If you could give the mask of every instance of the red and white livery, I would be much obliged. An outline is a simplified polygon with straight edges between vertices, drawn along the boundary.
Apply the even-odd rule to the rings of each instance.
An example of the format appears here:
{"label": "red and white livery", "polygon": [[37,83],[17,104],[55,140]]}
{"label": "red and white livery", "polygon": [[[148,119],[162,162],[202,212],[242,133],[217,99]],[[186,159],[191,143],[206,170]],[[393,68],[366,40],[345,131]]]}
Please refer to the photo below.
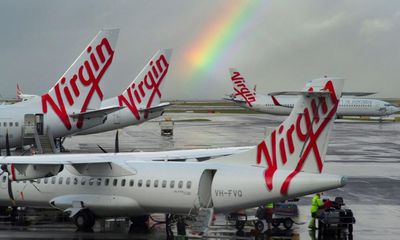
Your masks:
{"label": "red and white livery", "polygon": [[[266,94],[256,93],[256,86],[251,92],[249,86],[250,86],[241,73],[236,68],[229,68],[233,90],[233,93],[228,96],[225,100],[231,101],[244,108],[259,112],[275,115],[289,115],[298,99],[297,96],[292,96],[287,92],[281,92]],[[360,97],[370,95],[375,93],[349,92],[343,92],[342,97],[339,101],[338,109],[336,113],[338,117],[349,116],[374,116],[381,117],[399,113],[400,109],[399,107],[384,101],[376,99],[360,98],[355,98],[350,96],[360,96]]]}
{"label": "red and white livery", "polygon": [[113,106],[106,109],[101,109],[101,103],[103,99],[103,92],[100,86],[100,81],[109,81],[108,71],[112,63],[119,31],[118,29],[113,29],[109,30],[103,30],[99,32],[74,62],[47,93],[39,97],[33,97],[23,101],[10,105],[0,106],[0,148],[4,149],[5,145],[6,133],[8,132],[10,147],[21,146],[25,143],[24,138],[25,134],[33,134],[34,130],[40,135],[48,135],[55,138],[62,137],[74,134],[79,131],[93,127],[103,122],[106,114],[120,109],[120,106]]}
{"label": "red and white livery", "polygon": [[[296,93],[300,95],[289,117],[257,146],[229,156],[218,157],[202,162],[170,162],[165,160],[170,156],[178,157],[186,151],[164,152],[91,155],[92,154],[47,156],[3,157],[0,161],[7,167],[12,179],[21,180],[33,178],[47,177],[36,181],[35,186],[25,181],[12,182],[12,195],[17,206],[53,207],[69,212],[78,227],[90,228],[94,223],[94,218],[123,217],[131,217],[155,213],[164,213],[188,215],[194,215],[205,209],[216,212],[229,212],[259,206],[269,202],[274,202],[341,187],[345,184],[345,178],[341,176],[322,174],[329,139],[342,90],[344,81],[340,79],[319,79],[309,82],[303,91]],[[10,200],[5,188],[0,188],[0,204],[9,204]],[[7,180],[5,176],[0,182],[4,184]],[[40,174],[34,174],[41,169]]]}

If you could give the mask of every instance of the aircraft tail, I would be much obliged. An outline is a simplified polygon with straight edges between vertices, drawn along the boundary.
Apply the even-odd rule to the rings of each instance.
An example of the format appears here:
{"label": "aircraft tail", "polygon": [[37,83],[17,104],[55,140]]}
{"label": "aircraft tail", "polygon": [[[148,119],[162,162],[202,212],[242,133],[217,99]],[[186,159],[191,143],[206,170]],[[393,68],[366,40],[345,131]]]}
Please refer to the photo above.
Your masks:
{"label": "aircraft tail", "polygon": [[126,106],[139,121],[140,117],[140,112],[143,111],[145,120],[148,116],[148,110],[157,108],[160,104],[161,99],[163,92],[166,75],[169,69],[170,61],[172,53],[172,49],[164,49],[158,51],[150,60],[142,70],[128,87],[124,90],[122,94],[118,96],[118,102],[119,106]]}
{"label": "aircraft tail", "polygon": [[252,107],[252,103],[256,101],[256,97],[255,93],[256,87],[255,85],[253,91],[251,91],[246,82],[244,78],[239,71],[235,68],[230,68],[229,71],[230,71],[231,81],[233,88],[234,93],[233,91],[232,97],[237,98],[246,102],[246,104],[250,107]]}
{"label": "aircraft tail", "polygon": [[279,169],[288,171],[289,173],[281,189],[282,194],[287,193],[288,187],[291,181],[299,172],[314,173],[321,173],[327,151],[328,144],[328,140],[335,118],[344,82],[343,79],[323,78],[309,81],[304,90],[296,93],[300,96],[291,113],[287,119],[281,124],[264,140],[253,149],[246,152],[209,161],[223,161],[226,163],[255,165],[265,167],[265,178],[267,189],[272,190],[274,173]]}
{"label": "aircraft tail", "polygon": [[21,100],[21,95],[23,94],[21,89],[20,88],[19,84],[17,82],[16,89],[16,96],[18,100]]}
{"label": "aircraft tail", "polygon": [[[108,77],[106,74],[113,60],[119,29],[112,29],[108,30],[103,30],[99,32],[74,62],[61,77],[57,83],[45,94],[41,96],[43,114],[53,110],[60,118],[68,129],[72,128],[69,120],[68,115],[72,113],[82,113],[88,110],[98,109],[104,96],[99,84],[101,80]],[[77,124],[78,128],[82,128],[82,119]]]}

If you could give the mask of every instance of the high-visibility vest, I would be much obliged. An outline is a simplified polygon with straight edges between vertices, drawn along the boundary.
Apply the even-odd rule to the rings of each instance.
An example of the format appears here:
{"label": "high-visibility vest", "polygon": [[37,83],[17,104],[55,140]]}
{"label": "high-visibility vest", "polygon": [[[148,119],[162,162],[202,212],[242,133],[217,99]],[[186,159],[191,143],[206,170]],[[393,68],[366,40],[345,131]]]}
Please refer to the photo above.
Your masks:
{"label": "high-visibility vest", "polygon": [[274,208],[274,204],[273,203],[269,203],[265,205],[265,208],[269,208],[270,209]]}
{"label": "high-visibility vest", "polygon": [[324,205],[323,202],[317,194],[315,194],[311,201],[311,205],[310,209],[311,213],[313,213],[317,212],[320,207]]}

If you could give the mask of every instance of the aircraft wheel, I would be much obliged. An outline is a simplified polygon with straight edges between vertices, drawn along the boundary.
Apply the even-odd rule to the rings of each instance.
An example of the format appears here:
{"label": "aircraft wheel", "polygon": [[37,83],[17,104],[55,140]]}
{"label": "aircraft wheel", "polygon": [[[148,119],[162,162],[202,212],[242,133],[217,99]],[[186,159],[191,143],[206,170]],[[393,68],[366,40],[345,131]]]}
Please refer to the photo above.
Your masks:
{"label": "aircraft wheel", "polygon": [[244,226],[245,226],[245,222],[243,221],[238,220],[237,222],[236,220],[236,229],[239,231],[243,230]]}
{"label": "aircraft wheel", "polygon": [[132,221],[132,225],[131,226],[134,230],[136,232],[146,232],[148,230],[149,226],[148,227],[149,219],[149,215],[142,215],[144,216],[140,216],[132,217],[130,220]]}
{"label": "aircraft wheel", "polygon": [[95,223],[95,216],[89,210],[85,209],[80,211],[74,216],[74,222],[78,229],[78,230],[82,230],[86,231],[92,229]]}

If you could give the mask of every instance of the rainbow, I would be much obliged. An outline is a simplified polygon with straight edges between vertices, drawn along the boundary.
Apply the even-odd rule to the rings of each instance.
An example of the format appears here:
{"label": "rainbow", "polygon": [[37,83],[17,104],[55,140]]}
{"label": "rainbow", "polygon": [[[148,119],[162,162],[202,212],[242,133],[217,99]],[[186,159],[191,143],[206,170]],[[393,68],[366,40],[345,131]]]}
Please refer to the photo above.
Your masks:
{"label": "rainbow", "polygon": [[250,20],[254,13],[263,2],[262,0],[236,0],[234,1],[228,1],[229,4],[225,4],[218,12],[218,16],[205,25],[203,31],[200,32],[185,50],[184,56],[182,64],[184,67],[184,77],[189,81],[204,78],[205,75],[211,72],[220,59],[222,59],[228,48],[234,43],[238,36]]}

